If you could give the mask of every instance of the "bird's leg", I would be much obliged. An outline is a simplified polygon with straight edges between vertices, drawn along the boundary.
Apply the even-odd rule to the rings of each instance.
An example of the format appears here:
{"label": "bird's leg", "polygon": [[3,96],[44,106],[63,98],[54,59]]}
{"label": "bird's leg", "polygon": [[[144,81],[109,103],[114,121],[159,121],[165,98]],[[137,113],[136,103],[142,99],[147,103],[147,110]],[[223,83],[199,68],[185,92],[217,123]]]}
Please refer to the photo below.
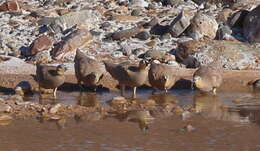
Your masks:
{"label": "bird's leg", "polygon": [[38,87],[39,94],[40,98],[42,96],[41,93],[42,95],[40,84]]}
{"label": "bird's leg", "polygon": [[97,86],[94,86],[93,89],[94,92],[97,92]]}
{"label": "bird's leg", "polygon": [[121,92],[121,96],[124,96],[125,94],[125,85],[120,85]]}
{"label": "bird's leg", "polygon": [[80,91],[83,91],[84,89],[81,84],[81,81],[79,79],[78,82],[77,81],[79,88],[80,86]]}
{"label": "bird's leg", "polygon": [[167,91],[169,90],[165,89],[165,93],[169,92]]}
{"label": "bird's leg", "polygon": [[56,87],[53,92],[53,95],[55,99],[56,97],[57,87]]}
{"label": "bird's leg", "polygon": [[137,87],[133,87],[132,98],[136,98],[136,91]]}
{"label": "bird's leg", "polygon": [[213,88],[213,94],[216,95],[217,93],[216,92],[216,88]]}
{"label": "bird's leg", "polygon": [[194,90],[194,82],[192,80],[191,85],[191,90]]}
{"label": "bird's leg", "polygon": [[153,89],[152,94],[153,95],[157,92],[155,91],[157,90]]}

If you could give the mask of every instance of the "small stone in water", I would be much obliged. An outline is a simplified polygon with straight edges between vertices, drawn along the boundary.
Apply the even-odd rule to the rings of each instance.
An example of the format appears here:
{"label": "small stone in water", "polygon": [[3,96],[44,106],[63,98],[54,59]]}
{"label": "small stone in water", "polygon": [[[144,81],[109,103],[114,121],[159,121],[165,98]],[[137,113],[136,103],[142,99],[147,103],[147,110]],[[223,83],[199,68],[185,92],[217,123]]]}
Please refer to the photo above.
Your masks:
{"label": "small stone in water", "polygon": [[182,120],[185,120],[191,117],[191,113],[188,111],[184,111],[182,114]]}
{"label": "small stone in water", "polygon": [[196,130],[196,128],[189,124],[187,126],[186,125],[184,129],[188,132],[191,132]]}
{"label": "small stone in water", "polygon": [[52,114],[56,114],[59,110],[62,105],[61,104],[57,104],[55,105],[51,108],[49,112]]}

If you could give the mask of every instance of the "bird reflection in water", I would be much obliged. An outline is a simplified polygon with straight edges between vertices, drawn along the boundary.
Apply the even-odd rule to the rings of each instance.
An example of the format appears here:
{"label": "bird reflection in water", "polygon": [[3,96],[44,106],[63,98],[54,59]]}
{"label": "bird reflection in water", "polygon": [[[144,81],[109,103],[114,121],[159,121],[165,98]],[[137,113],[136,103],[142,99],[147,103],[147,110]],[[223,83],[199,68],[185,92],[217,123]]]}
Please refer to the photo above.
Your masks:
{"label": "bird reflection in water", "polygon": [[152,117],[149,111],[145,110],[132,110],[134,111],[129,111],[127,114],[127,118],[125,118],[129,121],[138,123],[139,127],[143,132],[147,132],[148,128],[149,129],[148,125],[152,123],[154,119],[154,117]]}
{"label": "bird reflection in water", "polygon": [[193,98],[195,111],[203,116],[213,118],[220,120],[231,121],[243,123],[247,123],[251,122],[258,123],[260,124],[260,110],[259,106],[244,106],[240,104],[224,104],[224,100],[218,95],[209,94],[201,93],[196,93],[198,94],[194,94]]}
{"label": "bird reflection in water", "polygon": [[98,98],[96,93],[92,92],[80,92],[79,98],[77,100],[77,104],[82,106],[89,107],[98,107],[100,106],[100,102]]}
{"label": "bird reflection in water", "polygon": [[176,99],[175,95],[168,93],[163,93],[161,94],[154,94],[149,97],[149,99],[151,99],[155,100],[156,104],[163,106],[169,104],[173,104],[178,103],[177,99]]}

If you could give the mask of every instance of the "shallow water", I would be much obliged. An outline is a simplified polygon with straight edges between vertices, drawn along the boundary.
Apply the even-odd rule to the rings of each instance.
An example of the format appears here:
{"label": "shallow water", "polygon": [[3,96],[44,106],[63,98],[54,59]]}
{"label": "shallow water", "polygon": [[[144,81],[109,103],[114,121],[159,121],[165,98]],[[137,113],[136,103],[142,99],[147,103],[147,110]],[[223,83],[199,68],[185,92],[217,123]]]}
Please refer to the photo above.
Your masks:
{"label": "shallow water", "polygon": [[[56,122],[40,122],[36,120],[16,120],[8,125],[0,127],[0,150],[21,151],[28,151],[32,150],[45,151],[66,151],[70,150],[77,151],[85,150],[104,151],[168,151],[172,150],[185,151],[196,151],[200,150],[207,151],[224,151],[228,150],[235,151],[256,151],[260,150],[260,94],[249,91],[243,91],[239,92],[231,91],[220,92],[216,95],[208,94],[202,94],[196,91],[182,90],[175,90],[171,91],[167,94],[160,93],[152,94],[152,90],[138,90],[138,100],[144,102],[148,99],[153,99],[159,104],[175,102],[183,106],[193,106],[197,114],[186,120],[182,120],[181,116],[175,115],[156,118],[153,123],[149,125],[149,130],[145,132],[140,130],[137,123],[126,121],[120,121],[111,117],[103,120],[95,121],[90,121],[84,120],[79,123],[72,119],[66,121],[63,128]],[[51,95],[45,97],[45,99],[39,99],[38,95],[31,96],[26,98],[27,101],[40,101],[42,103],[54,103],[77,104],[86,106],[107,105],[107,101],[114,97],[119,95],[119,92],[101,92],[97,93],[87,92],[62,92],[58,91],[58,100],[51,99]],[[195,131],[187,132],[184,128],[188,123],[195,127]],[[131,95],[130,91],[127,91],[127,96]]]}

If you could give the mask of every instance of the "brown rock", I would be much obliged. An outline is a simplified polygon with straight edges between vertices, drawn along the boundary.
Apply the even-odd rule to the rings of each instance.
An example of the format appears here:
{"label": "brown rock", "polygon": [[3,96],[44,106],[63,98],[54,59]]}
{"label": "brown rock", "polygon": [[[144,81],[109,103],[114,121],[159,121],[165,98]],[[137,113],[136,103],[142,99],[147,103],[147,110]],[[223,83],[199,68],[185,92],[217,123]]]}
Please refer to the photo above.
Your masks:
{"label": "brown rock", "polygon": [[75,51],[78,48],[82,46],[91,40],[92,40],[92,36],[90,32],[88,30],[80,29],[79,29],[69,35],[54,48],[53,49],[51,52],[51,54],[54,58],[59,59],[63,59],[65,54],[71,51]]}
{"label": "brown rock", "polygon": [[134,27],[134,28],[123,30],[116,32],[112,34],[112,39],[115,40],[120,40],[127,39],[133,36],[134,36],[142,31],[142,28],[138,27]]}
{"label": "brown rock", "polygon": [[46,35],[42,35],[36,39],[31,45],[30,48],[31,48],[28,55],[34,55],[41,51],[50,49],[52,47],[53,43],[52,39],[48,36]]}
{"label": "brown rock", "polygon": [[257,6],[257,7],[250,12],[249,13],[246,17],[244,21],[243,28],[243,32],[245,37],[251,42],[260,42],[260,5]]}
{"label": "brown rock", "polygon": [[15,0],[9,1],[11,0],[6,0],[6,2],[1,5],[0,6],[0,11],[19,11],[20,9],[18,2]]}

